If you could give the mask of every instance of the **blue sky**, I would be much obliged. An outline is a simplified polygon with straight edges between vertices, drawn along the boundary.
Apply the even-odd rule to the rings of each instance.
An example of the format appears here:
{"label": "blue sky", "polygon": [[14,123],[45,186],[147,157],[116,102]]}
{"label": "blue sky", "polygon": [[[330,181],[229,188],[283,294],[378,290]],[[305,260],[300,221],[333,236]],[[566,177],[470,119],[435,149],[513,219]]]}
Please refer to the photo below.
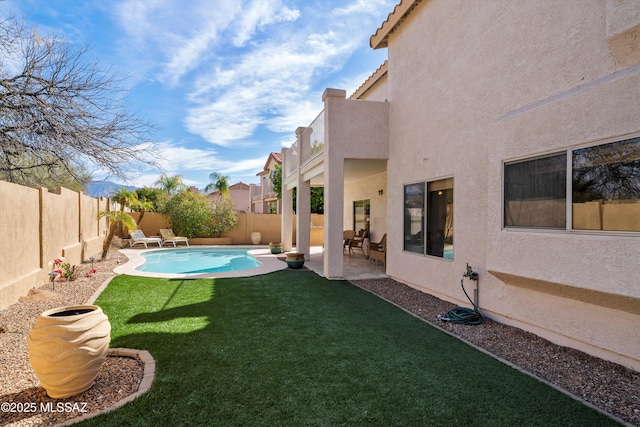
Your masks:
{"label": "blue sky", "polygon": [[[259,183],[256,174],[262,170],[269,153],[289,146],[295,141],[295,128],[309,125],[322,109],[321,95],[327,87],[345,89],[348,97],[386,60],[386,49],[374,51],[369,46],[369,39],[397,4],[397,0],[44,0],[6,0],[0,3],[0,15],[6,16],[12,13],[38,28],[39,33],[53,33],[70,43],[81,45],[91,43],[91,52],[104,67],[112,66],[115,72],[128,75],[128,105],[160,126],[154,137],[160,157],[160,170],[145,169],[131,173],[130,185],[152,186],[162,172],[172,175],[181,174],[186,184],[203,188],[209,181],[209,174],[216,172],[229,176],[231,182]],[[103,178],[98,171],[94,175],[95,180]]]}

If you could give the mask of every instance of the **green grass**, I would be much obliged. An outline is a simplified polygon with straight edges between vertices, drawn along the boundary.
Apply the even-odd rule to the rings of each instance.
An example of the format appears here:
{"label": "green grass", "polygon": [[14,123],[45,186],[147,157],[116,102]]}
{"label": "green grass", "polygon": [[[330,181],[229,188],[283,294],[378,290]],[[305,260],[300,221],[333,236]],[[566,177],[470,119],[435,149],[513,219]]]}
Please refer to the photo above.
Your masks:
{"label": "green grass", "polygon": [[616,425],[612,420],[561,393],[501,363],[345,281],[327,281],[311,272],[286,270],[262,276],[234,279],[168,280],[123,276],[115,277],[97,301],[112,322],[112,347],[147,349],[157,361],[156,377],[149,392],[114,412],[86,421],[84,425],[298,426],[302,425],[353,426],[446,426],[454,425],[513,426],[595,426]]}

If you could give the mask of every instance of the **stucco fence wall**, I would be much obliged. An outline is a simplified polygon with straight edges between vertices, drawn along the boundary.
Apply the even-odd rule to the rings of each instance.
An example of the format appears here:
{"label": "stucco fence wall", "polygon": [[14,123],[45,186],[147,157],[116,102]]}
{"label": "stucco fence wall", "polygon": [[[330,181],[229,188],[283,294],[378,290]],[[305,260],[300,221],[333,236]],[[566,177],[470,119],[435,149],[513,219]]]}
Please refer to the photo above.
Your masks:
{"label": "stucco fence wall", "polygon": [[[0,311],[15,303],[32,288],[42,286],[48,282],[54,259],[60,258],[73,265],[78,265],[101,252],[104,238],[108,231],[108,222],[106,218],[98,220],[99,211],[109,210],[109,198],[95,198],[64,188],[58,188],[55,193],[48,192],[46,188],[36,189],[0,181],[0,227],[2,234],[0,241]],[[281,241],[281,214],[263,214],[241,213],[238,217],[238,227],[223,236],[231,239],[228,243],[250,246],[252,232],[257,231],[261,233],[261,244]],[[171,227],[167,217],[157,213],[145,213],[140,227],[147,236],[159,235],[159,229]],[[312,215],[313,226],[311,237],[312,245],[320,246],[323,242],[323,215]],[[206,244],[210,242],[194,239],[193,244]],[[137,220],[140,214],[130,213]],[[295,234],[295,216],[293,222]]]}
{"label": "stucco fence wall", "polygon": [[0,241],[0,309],[4,309],[15,302],[30,289],[45,284],[49,279],[48,274],[52,269],[53,259],[62,258],[73,265],[79,264],[101,251],[103,239],[108,227],[107,219],[98,221],[98,212],[108,208],[108,198],[95,199],[84,194],[59,187],[55,193],[48,192],[46,188],[36,189],[0,181],[0,227],[2,234]]}

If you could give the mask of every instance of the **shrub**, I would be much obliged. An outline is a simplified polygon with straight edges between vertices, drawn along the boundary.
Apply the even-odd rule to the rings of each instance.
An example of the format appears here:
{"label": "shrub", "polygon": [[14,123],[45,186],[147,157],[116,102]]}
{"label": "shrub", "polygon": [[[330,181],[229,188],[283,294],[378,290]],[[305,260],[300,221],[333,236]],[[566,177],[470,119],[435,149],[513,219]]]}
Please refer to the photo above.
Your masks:
{"label": "shrub", "polygon": [[183,191],[173,196],[167,203],[164,209],[164,213],[170,218],[171,226],[177,235],[185,236],[190,238],[197,237],[208,237],[212,235],[213,225],[213,217],[211,201],[201,194],[194,193],[187,191]]}
{"label": "shrub", "polygon": [[221,197],[216,199],[212,203],[212,208],[213,218],[212,231],[214,237],[221,237],[226,232],[237,227],[236,203],[229,197]]}

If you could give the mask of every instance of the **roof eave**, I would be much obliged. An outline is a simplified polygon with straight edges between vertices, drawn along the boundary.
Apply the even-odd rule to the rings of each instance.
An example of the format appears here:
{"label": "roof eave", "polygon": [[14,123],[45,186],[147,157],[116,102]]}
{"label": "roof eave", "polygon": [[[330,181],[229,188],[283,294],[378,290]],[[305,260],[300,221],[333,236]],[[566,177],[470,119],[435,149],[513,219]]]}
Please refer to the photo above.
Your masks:
{"label": "roof eave", "polygon": [[373,49],[388,48],[388,39],[391,33],[397,29],[411,12],[422,0],[401,0],[394,8],[394,10],[389,14],[387,18],[377,30],[375,34],[370,37],[370,45]]}

